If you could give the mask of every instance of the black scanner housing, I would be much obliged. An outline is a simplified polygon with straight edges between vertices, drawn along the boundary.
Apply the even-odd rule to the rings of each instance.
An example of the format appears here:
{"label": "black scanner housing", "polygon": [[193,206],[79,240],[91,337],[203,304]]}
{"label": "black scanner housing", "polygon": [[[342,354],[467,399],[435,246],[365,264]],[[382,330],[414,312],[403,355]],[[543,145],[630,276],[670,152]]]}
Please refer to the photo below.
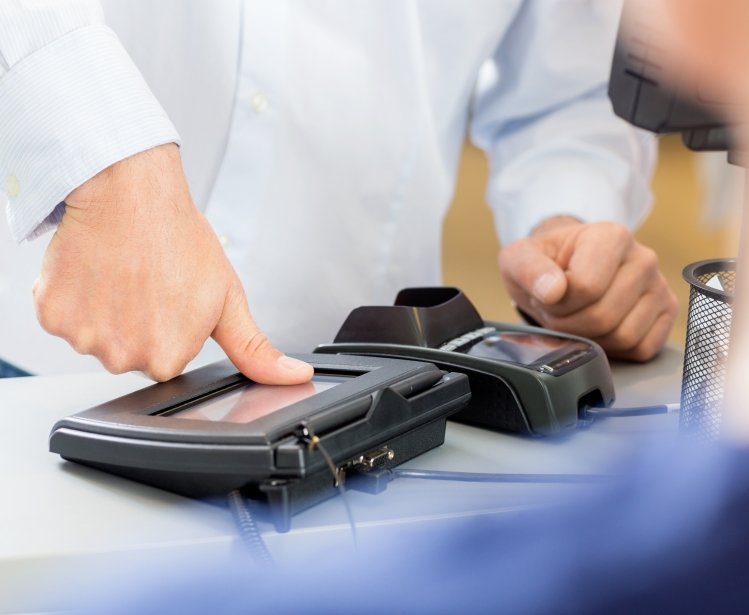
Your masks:
{"label": "black scanner housing", "polygon": [[[342,325],[333,343],[317,346],[316,353],[338,353],[412,359],[434,363],[442,369],[468,374],[473,397],[467,407],[451,416],[452,420],[495,430],[546,436],[567,432],[577,427],[582,410],[587,407],[613,404],[614,389],[608,362],[603,350],[591,340],[535,327],[483,320],[477,310],[461,290],[447,287],[404,288],[397,296],[393,306],[365,306],[354,309]],[[467,339],[473,332],[492,328],[495,332],[547,337],[561,343],[560,351],[544,360],[529,364],[471,356],[461,349],[476,341]],[[467,342],[454,350],[447,349],[454,340]],[[569,353],[565,349],[565,343],[569,343]]]}
{"label": "black scanner housing", "polygon": [[[216,422],[174,418],[175,414],[252,383],[228,361],[212,364],[110,401],[58,421],[50,432],[49,450],[69,460],[187,496],[214,499],[238,489],[247,497],[264,503],[279,532],[289,530],[292,515],[337,494],[329,463],[334,464],[342,479],[368,472],[361,460],[370,456],[380,459],[378,469],[390,469],[443,443],[447,416],[463,407],[471,396],[466,376],[446,373],[429,364],[372,357],[293,355],[312,364],[316,375],[346,376],[345,382],[246,423]],[[348,486],[369,490],[370,481],[349,481]],[[310,446],[305,433],[318,439],[320,449]],[[321,452],[323,446],[329,459]]]}

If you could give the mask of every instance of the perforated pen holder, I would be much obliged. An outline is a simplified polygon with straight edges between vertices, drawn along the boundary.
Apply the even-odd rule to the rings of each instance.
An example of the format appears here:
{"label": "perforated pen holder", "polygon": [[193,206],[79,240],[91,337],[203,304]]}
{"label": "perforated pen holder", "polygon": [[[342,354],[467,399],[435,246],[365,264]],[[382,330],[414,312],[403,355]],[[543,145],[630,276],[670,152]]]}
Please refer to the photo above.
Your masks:
{"label": "perforated pen holder", "polygon": [[717,259],[697,262],[687,266],[683,271],[684,280],[690,284],[690,292],[681,395],[680,432],[702,440],[715,440],[719,437],[724,397],[735,281],[736,261],[732,259]]}

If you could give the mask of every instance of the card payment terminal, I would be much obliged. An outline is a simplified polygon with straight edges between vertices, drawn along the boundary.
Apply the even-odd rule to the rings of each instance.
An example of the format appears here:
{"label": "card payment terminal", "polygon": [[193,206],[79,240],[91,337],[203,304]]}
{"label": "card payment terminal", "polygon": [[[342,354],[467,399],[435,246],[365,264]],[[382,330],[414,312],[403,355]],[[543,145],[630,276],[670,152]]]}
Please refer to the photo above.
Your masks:
{"label": "card payment terminal", "polygon": [[365,306],[353,310],[341,327],[333,344],[320,345],[314,352],[357,354],[429,361],[443,369],[468,374],[473,395],[470,404],[450,419],[492,429],[538,435],[552,435],[574,429],[586,407],[611,405],[614,400],[614,389],[608,361],[602,349],[591,340],[540,328],[483,320],[473,305],[458,288],[407,288],[399,293],[393,306]]}
{"label": "card payment terminal", "polygon": [[[352,475],[394,467],[444,442],[446,418],[465,406],[471,396],[465,375],[447,373],[428,363],[371,357],[308,355],[293,355],[312,364],[316,373],[310,383],[290,386],[259,385],[248,380],[228,361],[212,364],[163,383],[159,383],[76,414],[56,423],[50,435],[49,449],[64,458],[188,496],[206,498],[240,490],[246,497],[266,502],[280,532],[289,528],[291,515],[337,493],[337,483]],[[366,480],[351,482],[368,484]]]}

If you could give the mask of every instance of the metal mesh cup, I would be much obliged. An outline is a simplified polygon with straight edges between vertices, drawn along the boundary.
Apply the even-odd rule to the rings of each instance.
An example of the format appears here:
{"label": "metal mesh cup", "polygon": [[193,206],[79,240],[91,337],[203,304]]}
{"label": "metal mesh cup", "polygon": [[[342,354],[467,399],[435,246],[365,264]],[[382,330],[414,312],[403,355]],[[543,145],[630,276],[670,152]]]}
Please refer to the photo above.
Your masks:
{"label": "metal mesh cup", "polygon": [[732,303],[735,283],[736,261],[732,259],[719,259],[696,262],[683,269],[683,277],[690,285],[690,293],[681,396],[680,431],[701,440],[716,440],[719,435],[724,395],[732,313]]}

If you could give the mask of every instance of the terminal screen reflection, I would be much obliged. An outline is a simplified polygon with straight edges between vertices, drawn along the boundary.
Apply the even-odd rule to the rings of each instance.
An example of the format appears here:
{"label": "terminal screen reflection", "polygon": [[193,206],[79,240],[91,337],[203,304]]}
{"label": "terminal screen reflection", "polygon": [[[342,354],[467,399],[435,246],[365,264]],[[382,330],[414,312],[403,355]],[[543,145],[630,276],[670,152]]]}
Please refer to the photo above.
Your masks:
{"label": "terminal screen reflection", "polygon": [[251,383],[171,415],[170,418],[246,424],[292,404],[334,387],[348,380],[345,376],[318,376],[307,383],[296,385],[266,385]]}
{"label": "terminal screen reflection", "polygon": [[582,342],[551,335],[543,335],[514,332],[494,332],[487,335],[467,350],[468,355],[503,361],[508,361],[524,365],[532,365],[552,356],[556,357],[569,352],[584,351],[590,348]]}

